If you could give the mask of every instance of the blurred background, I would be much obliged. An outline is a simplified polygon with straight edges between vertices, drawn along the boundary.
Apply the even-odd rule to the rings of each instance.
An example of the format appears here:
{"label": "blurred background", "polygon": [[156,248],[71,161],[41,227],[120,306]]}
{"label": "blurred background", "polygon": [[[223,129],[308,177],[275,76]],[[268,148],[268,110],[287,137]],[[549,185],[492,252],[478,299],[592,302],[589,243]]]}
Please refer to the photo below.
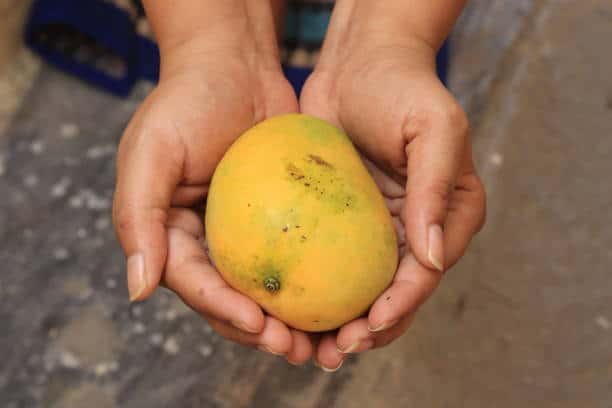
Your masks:
{"label": "blurred background", "polygon": [[[106,408],[117,407],[612,407],[612,58],[612,3],[608,0],[471,0],[451,38],[448,83],[471,117],[476,160],[489,194],[489,221],[463,260],[445,278],[441,287],[421,310],[413,327],[390,347],[350,358],[339,372],[328,375],[312,365],[295,368],[283,360],[225,342],[171,293],[161,290],[145,304],[129,305],[125,286],[123,257],[112,233],[110,211],[114,181],[114,156],[118,139],[131,115],[154,84],[156,52],[136,2],[115,1],[122,15],[111,25],[77,14],[85,1],[64,0],[72,5],[59,13],[43,8],[31,13],[28,0],[0,0],[0,350],[0,407]],[[293,34],[283,55],[290,69],[307,66],[317,59],[307,33]],[[324,23],[326,10],[317,9],[302,17]],[[51,25],[54,21],[73,21],[73,25]],[[108,10],[102,7],[93,14],[103,17]],[[129,37],[128,46],[116,40]]]}

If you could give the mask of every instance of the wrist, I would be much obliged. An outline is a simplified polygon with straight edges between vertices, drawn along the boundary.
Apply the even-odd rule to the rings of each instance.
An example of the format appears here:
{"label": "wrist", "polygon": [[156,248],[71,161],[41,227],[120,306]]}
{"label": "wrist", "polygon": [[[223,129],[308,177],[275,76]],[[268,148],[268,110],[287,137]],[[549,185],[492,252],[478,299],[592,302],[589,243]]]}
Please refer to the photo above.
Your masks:
{"label": "wrist", "polygon": [[351,30],[355,35],[363,37],[372,36],[377,37],[382,41],[397,43],[406,41],[415,42],[423,42],[435,51],[440,47],[448,35],[466,3],[466,0],[434,0],[411,2],[403,0],[385,0],[384,7],[379,0],[337,0],[338,20],[342,20],[347,29]]}
{"label": "wrist", "polygon": [[316,70],[320,72],[325,71],[334,71],[339,67],[348,65],[367,66],[374,62],[381,63],[385,60],[396,60],[400,57],[404,62],[404,68],[421,68],[435,71],[435,63],[437,48],[431,43],[422,38],[419,33],[411,29],[392,22],[397,20],[386,9],[381,12],[385,17],[378,17],[376,10],[365,7],[371,4],[370,0],[339,0],[331,20],[327,35]]}
{"label": "wrist", "polygon": [[203,62],[222,62],[224,58],[243,59],[246,65],[255,64],[267,67],[279,65],[279,54],[272,12],[269,2],[258,0],[182,0],[178,2],[169,2],[165,0],[144,0],[144,4],[160,50],[162,78],[165,72],[172,71]]}

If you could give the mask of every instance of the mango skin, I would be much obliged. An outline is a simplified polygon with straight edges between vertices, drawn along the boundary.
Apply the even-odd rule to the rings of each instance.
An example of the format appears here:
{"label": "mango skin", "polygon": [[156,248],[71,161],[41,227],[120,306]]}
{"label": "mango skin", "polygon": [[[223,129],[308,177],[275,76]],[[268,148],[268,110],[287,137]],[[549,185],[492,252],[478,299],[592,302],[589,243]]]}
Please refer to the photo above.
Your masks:
{"label": "mango skin", "polygon": [[228,150],[215,171],[209,190],[205,220],[207,238],[211,259],[223,277],[231,286],[252,299],[271,315],[297,329],[312,332],[332,330],[364,314],[375,300],[389,285],[396,271],[398,260],[397,239],[392,220],[380,191],[366,169],[351,141],[341,130],[319,119],[305,115],[289,114],[268,119],[245,132]]}

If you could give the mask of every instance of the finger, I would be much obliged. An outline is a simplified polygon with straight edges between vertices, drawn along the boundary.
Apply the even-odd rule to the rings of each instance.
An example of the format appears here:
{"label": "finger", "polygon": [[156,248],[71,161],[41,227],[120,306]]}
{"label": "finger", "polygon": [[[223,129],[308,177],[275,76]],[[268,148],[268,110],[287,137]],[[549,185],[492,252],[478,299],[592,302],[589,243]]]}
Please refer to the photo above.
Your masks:
{"label": "finger", "polygon": [[307,362],[311,358],[313,351],[313,345],[311,340],[307,334],[301,331],[292,329],[291,331],[292,339],[292,347],[287,356],[288,362],[294,365],[301,365]]}
{"label": "finger", "polygon": [[368,328],[368,318],[359,318],[348,323],[339,329],[337,337],[337,347],[340,352],[344,354],[355,353],[359,353],[368,350],[374,346],[375,333],[371,332]]}
{"label": "finger", "polygon": [[414,313],[418,308],[431,294],[437,286],[442,276],[440,272],[430,269],[423,265],[413,255],[407,255],[401,262],[393,282],[389,288],[378,298],[372,306],[368,315],[368,320],[369,330],[375,333],[383,331],[395,325],[405,316]]}
{"label": "finger", "polygon": [[113,220],[116,232],[127,258],[128,287],[131,301],[142,300],[148,297],[159,283],[166,259],[167,251],[167,243],[165,226],[172,194],[181,177],[183,153],[181,148],[166,142],[159,132],[146,129],[131,130],[138,125],[133,125],[126,133],[120,144],[117,165],[117,181],[113,207]]}
{"label": "finger", "polygon": [[289,328],[284,323],[273,317],[266,315],[264,329],[260,336],[259,343],[259,349],[266,352],[276,355],[287,355],[291,349],[293,339]]}
{"label": "finger", "polygon": [[476,174],[472,173],[460,178],[460,184],[454,194],[451,203],[447,217],[445,227],[445,257],[447,261],[447,266],[450,267],[462,257],[472,238],[483,227],[486,216],[486,195],[482,183]]}
{"label": "finger", "polygon": [[208,190],[208,186],[201,186],[179,185],[173,195],[171,201],[172,206],[186,207],[190,207],[198,203],[203,201]]}
{"label": "finger", "polygon": [[264,323],[264,327],[261,333],[249,333],[241,330],[223,321],[209,317],[208,321],[212,328],[223,337],[228,340],[247,346],[256,347],[265,352],[275,355],[284,356],[290,351],[292,344],[292,337],[288,327],[273,317],[267,316]]}
{"label": "finger", "polygon": [[168,219],[166,225],[167,228],[178,228],[198,239],[204,238],[204,227],[202,221],[195,212],[188,209],[180,208],[171,208],[168,212]]}
{"label": "finger", "polygon": [[317,348],[315,360],[318,366],[325,372],[335,372],[342,366],[345,356],[338,350],[335,333],[327,333],[322,336]]}
{"label": "finger", "polygon": [[468,123],[462,110],[455,102],[448,102],[453,108],[448,113],[424,120],[416,120],[409,122],[404,129],[404,136],[407,142],[405,150],[407,159],[406,203],[403,214],[403,220],[406,226],[407,239],[417,259],[423,264],[441,271],[445,270],[444,229],[448,208],[458,175],[464,160],[468,145]]}
{"label": "finger", "polygon": [[199,313],[226,322],[244,331],[252,333],[260,333],[264,328],[264,316],[260,307],[250,299],[231,288],[211,265],[202,245],[190,235],[182,230],[173,228],[168,230],[169,253],[164,280],[167,287],[176,293],[190,307]]}

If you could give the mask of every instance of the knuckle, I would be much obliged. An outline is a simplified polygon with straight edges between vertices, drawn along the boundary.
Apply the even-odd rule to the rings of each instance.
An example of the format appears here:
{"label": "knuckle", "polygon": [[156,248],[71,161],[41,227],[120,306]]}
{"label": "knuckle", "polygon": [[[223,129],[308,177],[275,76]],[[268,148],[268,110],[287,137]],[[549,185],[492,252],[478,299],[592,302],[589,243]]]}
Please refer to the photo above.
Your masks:
{"label": "knuckle", "polygon": [[419,110],[410,113],[407,117],[402,126],[402,134],[403,134],[407,144],[409,144],[421,134],[426,134],[431,129],[433,124],[435,121],[432,114],[427,110]]}
{"label": "knuckle", "polygon": [[123,233],[133,231],[139,228],[140,225],[153,224],[158,224],[165,225],[168,218],[168,212],[163,209],[155,207],[145,208],[137,208],[131,205],[119,204],[113,207],[112,219],[118,233]]}

